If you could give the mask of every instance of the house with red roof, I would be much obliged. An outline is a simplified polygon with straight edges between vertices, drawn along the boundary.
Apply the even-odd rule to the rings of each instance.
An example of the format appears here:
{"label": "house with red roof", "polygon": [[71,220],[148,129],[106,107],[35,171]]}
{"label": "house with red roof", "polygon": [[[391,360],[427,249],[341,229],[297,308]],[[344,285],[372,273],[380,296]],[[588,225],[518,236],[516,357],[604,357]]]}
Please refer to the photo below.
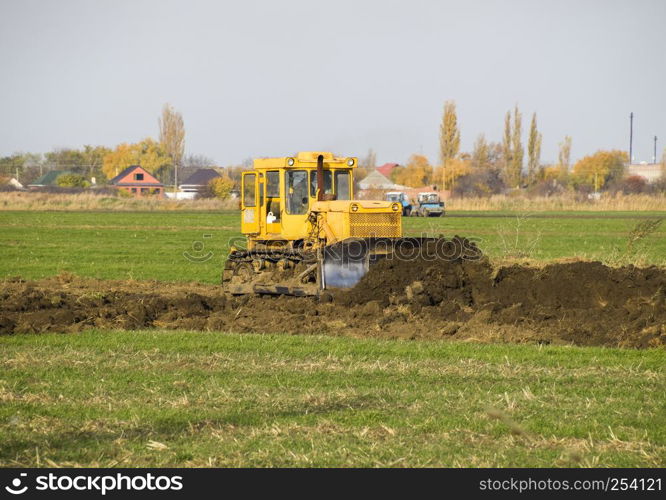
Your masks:
{"label": "house with red roof", "polygon": [[127,168],[108,182],[120,189],[132,194],[137,197],[154,195],[160,197],[164,197],[164,185],[156,178],[145,169],[138,165],[134,165]]}
{"label": "house with red roof", "polygon": [[387,178],[391,179],[390,178],[393,169],[399,166],[399,164],[395,163],[386,163],[376,168],[377,171]]}

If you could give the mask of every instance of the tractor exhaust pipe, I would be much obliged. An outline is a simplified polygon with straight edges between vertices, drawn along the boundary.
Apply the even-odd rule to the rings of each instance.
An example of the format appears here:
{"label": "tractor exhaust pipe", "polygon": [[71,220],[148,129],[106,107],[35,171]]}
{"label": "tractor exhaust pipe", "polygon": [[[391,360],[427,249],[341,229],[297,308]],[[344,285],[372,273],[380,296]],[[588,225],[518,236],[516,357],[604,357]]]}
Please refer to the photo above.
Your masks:
{"label": "tractor exhaust pipe", "polygon": [[324,158],[323,155],[318,155],[317,160],[317,168],[316,172],[317,186],[317,201],[324,201],[324,181],[323,162]]}

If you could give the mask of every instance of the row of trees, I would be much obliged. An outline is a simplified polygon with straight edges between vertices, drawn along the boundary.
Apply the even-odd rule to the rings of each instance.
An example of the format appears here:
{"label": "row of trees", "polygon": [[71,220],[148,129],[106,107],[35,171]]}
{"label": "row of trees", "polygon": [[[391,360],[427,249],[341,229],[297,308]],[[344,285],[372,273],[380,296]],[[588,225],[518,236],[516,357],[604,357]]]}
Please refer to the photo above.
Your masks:
{"label": "row of trees", "polygon": [[[183,116],[166,103],[158,120],[159,130],[159,140],[148,138],[136,143],[122,143],[112,149],[107,147],[86,145],[80,149],[60,148],[44,154],[22,153],[0,158],[0,176],[15,176],[25,184],[33,181],[50,170],[65,170],[85,179],[95,178],[97,183],[102,184],[114,177],[127,167],[138,164],[155,175],[165,184],[177,184],[178,168],[210,166],[213,162],[202,156],[184,157],[185,133]],[[69,179],[68,183],[75,182]]]}
{"label": "row of trees", "polygon": [[50,170],[68,170],[74,173],[88,177],[100,176],[104,158],[112,150],[103,146],[93,146],[87,145],[80,149],[55,149],[44,154],[30,153],[19,153],[4,157],[0,157],[0,175],[17,177],[23,182],[31,182]]}
{"label": "row of trees", "polygon": [[[527,144],[527,169],[524,168],[525,149],[522,140],[522,113],[517,105],[506,113],[504,119],[504,131],[501,143],[488,143],[484,134],[480,134],[475,141],[473,151],[469,153],[460,153],[460,136],[455,101],[447,101],[444,105],[444,110],[440,130],[440,159],[442,167],[442,184],[444,188],[452,188],[457,177],[469,174],[469,169],[493,169],[498,171],[503,182],[510,187],[519,187],[535,183],[539,179],[541,149],[543,136],[538,129],[536,112],[532,114]],[[570,151],[570,138],[565,138],[569,145]],[[567,157],[566,170],[568,171],[569,166]]]}
{"label": "row of trees", "polygon": [[[501,142],[489,142],[483,133],[477,137],[471,152],[460,152],[461,136],[455,101],[447,101],[444,106],[440,130],[439,165],[433,165],[421,154],[412,155],[406,165],[392,170],[392,182],[412,187],[435,185],[461,195],[484,195],[500,193],[510,189],[521,188],[548,193],[569,189],[585,191],[619,188],[624,181],[624,169],[629,159],[624,151],[601,151],[586,157],[571,165],[571,137],[566,135],[559,145],[558,162],[553,165],[543,165],[541,161],[542,133],[538,130],[537,113],[532,113],[525,150],[522,131],[522,113],[517,105],[505,113],[503,134]],[[56,149],[43,155],[31,153],[11,155],[0,159],[0,176],[17,176],[23,184],[30,183],[49,170],[66,170],[79,176],[66,179],[68,186],[78,186],[95,178],[97,184],[103,184],[131,165],[139,164],[167,185],[177,185],[181,172],[181,179],[197,168],[210,167],[214,162],[201,155],[184,156],[185,129],[182,115],[166,103],[158,120],[159,140],[148,138],[136,143],[124,143],[112,148],[87,145],[80,149]],[[371,149],[361,161],[356,177],[357,181],[376,167],[376,155]],[[251,161],[245,161],[242,165],[225,168],[225,177],[235,184],[239,182],[241,172],[251,166]],[[634,180],[632,190],[641,184]]]}
{"label": "row of trees", "polygon": [[[625,179],[625,168],[628,162],[628,154],[622,150],[602,151],[584,157],[572,166],[571,161],[572,138],[566,135],[559,145],[558,162],[553,165],[541,164],[542,133],[538,129],[537,113],[532,114],[525,148],[523,141],[522,113],[517,105],[505,114],[502,142],[489,142],[483,133],[477,137],[471,152],[460,152],[460,131],[455,101],[446,101],[444,107],[440,130],[439,165],[432,165],[424,155],[412,154],[406,165],[392,170],[391,180],[398,184],[415,187],[430,185],[452,190],[455,194],[480,196],[500,193],[519,188],[541,194],[548,194],[569,189],[587,192],[605,189],[632,191],[646,191],[645,182],[635,179]],[[361,163],[367,170],[374,168],[375,156],[372,149]]]}

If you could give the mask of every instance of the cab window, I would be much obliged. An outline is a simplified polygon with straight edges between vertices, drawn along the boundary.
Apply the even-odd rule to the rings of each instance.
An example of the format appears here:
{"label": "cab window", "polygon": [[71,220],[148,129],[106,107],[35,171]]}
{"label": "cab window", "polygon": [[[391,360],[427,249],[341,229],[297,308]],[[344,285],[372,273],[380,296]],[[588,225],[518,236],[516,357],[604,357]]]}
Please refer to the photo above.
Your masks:
{"label": "cab window", "polygon": [[256,206],[255,199],[255,186],[256,174],[246,174],[243,178],[243,202],[244,206],[248,207],[252,207]]}
{"label": "cab window", "polygon": [[279,179],[279,171],[268,171],[266,174],[266,214],[272,214],[274,218],[272,222],[279,222],[281,218],[280,188]]}
{"label": "cab window", "polygon": [[345,171],[335,171],[335,180],[336,200],[351,200],[350,189],[350,180],[349,172]]}
{"label": "cab window", "polygon": [[[324,184],[324,194],[332,194],[333,192],[332,179],[331,170],[323,170]],[[315,169],[310,172],[310,195],[315,198],[317,194],[317,174]]]}
{"label": "cab window", "polygon": [[296,170],[286,172],[287,208],[287,212],[290,214],[299,215],[307,213],[309,204],[308,201],[308,193],[307,172],[304,170]]}
{"label": "cab window", "polygon": [[279,171],[270,171],[266,173],[266,195],[268,199],[272,197],[279,198]]}

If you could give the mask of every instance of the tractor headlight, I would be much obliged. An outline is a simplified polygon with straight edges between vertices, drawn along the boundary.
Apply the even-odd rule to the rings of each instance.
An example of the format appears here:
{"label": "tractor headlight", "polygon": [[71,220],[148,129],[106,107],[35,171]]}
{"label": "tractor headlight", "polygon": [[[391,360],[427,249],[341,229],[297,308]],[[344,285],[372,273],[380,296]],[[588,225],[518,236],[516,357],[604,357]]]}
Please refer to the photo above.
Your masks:
{"label": "tractor headlight", "polygon": [[347,165],[351,167],[353,166],[355,162],[354,158],[349,158],[347,161]]}
{"label": "tractor headlight", "polygon": [[287,164],[289,165],[287,166],[293,166],[295,162],[294,158],[288,158]]}
{"label": "tractor headlight", "polygon": [[353,212],[357,212],[359,208],[360,207],[356,204],[352,204],[350,207],[351,211]]}
{"label": "tractor headlight", "polygon": [[392,203],[392,209],[395,213],[396,212],[400,210],[400,205],[398,203],[394,203],[393,205]]}

